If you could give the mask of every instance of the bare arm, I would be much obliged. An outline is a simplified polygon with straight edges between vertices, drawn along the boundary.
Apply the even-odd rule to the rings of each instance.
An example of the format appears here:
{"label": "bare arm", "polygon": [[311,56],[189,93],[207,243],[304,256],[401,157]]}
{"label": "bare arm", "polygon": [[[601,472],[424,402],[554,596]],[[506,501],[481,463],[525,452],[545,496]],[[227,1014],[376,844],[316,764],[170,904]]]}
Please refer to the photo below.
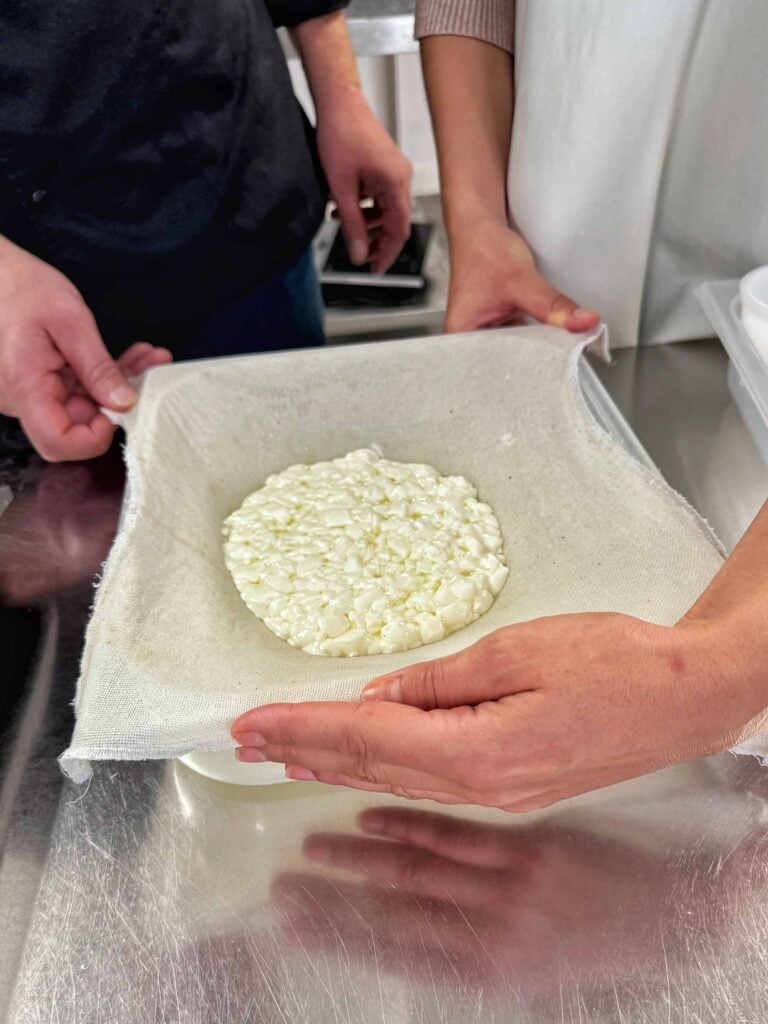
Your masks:
{"label": "bare arm", "polygon": [[422,62],[439,159],[444,217],[450,238],[458,238],[480,219],[488,218],[507,225],[506,180],[512,128],[514,92],[512,55],[499,48],[480,40],[447,35],[427,37],[421,44]]}
{"label": "bare arm", "polygon": [[506,183],[514,107],[513,58],[509,52],[483,40],[450,35],[436,35],[421,39],[422,62],[439,157],[444,216],[449,235],[451,258],[451,282],[445,329],[458,331],[518,322],[525,316],[575,331],[589,330],[599,321],[599,313],[580,309],[572,299],[559,293],[537,272],[532,254],[524,239],[507,225]]}
{"label": "bare arm", "polygon": [[359,101],[361,90],[355,57],[344,16],[341,11],[335,11],[303,22],[290,30],[291,37],[301,57],[318,114],[321,110],[332,109],[334,104]]}
{"label": "bare arm", "polygon": [[[372,112],[362,93],[354,54],[343,14],[338,11],[305,21],[292,30],[292,38],[301,56],[317,112],[317,138],[320,157],[348,244],[351,258],[357,263],[371,262],[375,271],[384,272],[397,256],[408,234],[410,223],[410,165]],[[374,200],[374,208],[365,215],[360,206],[360,199]]]}
{"label": "bare arm", "polygon": [[[766,501],[747,531],[710,585],[681,621],[679,625],[699,629],[703,636],[717,629],[722,637],[722,645],[728,652],[734,686],[738,687],[741,679],[751,678],[757,688],[756,699],[768,708],[768,597],[768,503]],[[759,731],[768,727],[767,720]]]}

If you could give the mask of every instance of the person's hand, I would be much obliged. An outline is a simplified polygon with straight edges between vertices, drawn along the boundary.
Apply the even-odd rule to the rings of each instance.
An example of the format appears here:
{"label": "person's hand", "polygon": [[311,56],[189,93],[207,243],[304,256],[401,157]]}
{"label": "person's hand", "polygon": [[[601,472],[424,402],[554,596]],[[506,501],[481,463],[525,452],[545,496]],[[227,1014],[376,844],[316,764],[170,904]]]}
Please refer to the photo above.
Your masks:
{"label": "person's hand", "polygon": [[417,664],[368,685],[361,703],[325,702],[271,705],[245,713],[231,727],[241,761],[284,761],[290,778],[307,779],[447,803],[474,803],[523,812],[691,758],[724,750],[751,731],[748,723],[765,708],[764,685],[758,658],[739,634],[715,620],[685,620],[677,627],[663,627],[620,614],[557,615],[499,629],[458,654]]}
{"label": "person's hand", "polygon": [[558,292],[537,270],[532,253],[524,239],[500,221],[489,217],[479,220],[473,219],[464,227],[456,228],[451,238],[451,268],[449,294],[444,329],[449,332],[461,332],[497,326],[521,324],[527,315],[543,323],[577,332],[589,331],[599,323],[600,314],[594,310],[581,308],[570,298]]}
{"label": "person's hand", "polygon": [[[685,951],[685,944],[662,951],[654,925],[677,883],[680,869],[676,861],[591,831],[554,824],[526,827],[482,823],[400,807],[375,807],[359,815],[361,833],[311,833],[304,842],[304,855],[324,873],[285,872],[273,882],[273,900],[282,919],[284,940],[332,958],[337,949],[369,961],[371,936],[375,937],[377,964],[415,980],[439,978],[445,985],[523,988],[528,996],[549,991],[565,972],[584,981],[609,976],[622,981],[643,971],[646,981]],[[700,885],[686,890],[686,901],[674,909],[682,916],[692,906]],[[685,876],[698,882],[707,876],[687,863]],[[328,869],[339,869],[344,876],[328,875]],[[695,861],[707,859],[701,851]]]}
{"label": "person's hand", "polygon": [[99,410],[100,405],[116,411],[126,411],[136,401],[136,392],[126,379],[171,359],[170,353],[146,343],[133,344],[116,362],[107,352],[92,315],[74,285],[58,270],[0,237],[0,412],[19,419],[32,445],[49,461],[80,460],[100,455],[109,447],[115,427]]}
{"label": "person's hand", "polygon": [[[412,169],[409,161],[400,151],[360,94],[336,103],[325,113],[318,113],[317,140],[318,150],[352,261],[357,264],[370,262],[375,273],[384,273],[394,262],[409,234],[411,209],[410,185]],[[370,200],[374,204],[365,210],[360,207],[361,200]]]}

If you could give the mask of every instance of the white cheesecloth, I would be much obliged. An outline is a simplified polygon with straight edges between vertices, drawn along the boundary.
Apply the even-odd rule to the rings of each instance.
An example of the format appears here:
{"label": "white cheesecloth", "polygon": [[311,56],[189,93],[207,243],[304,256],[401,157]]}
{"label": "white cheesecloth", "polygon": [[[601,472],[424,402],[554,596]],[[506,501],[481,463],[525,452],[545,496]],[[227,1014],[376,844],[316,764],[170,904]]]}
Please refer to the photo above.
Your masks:
{"label": "white cheesecloth", "polygon": [[[536,326],[471,334],[184,363],[151,370],[142,381],[139,403],[125,419],[128,493],[122,524],[103,572],[87,634],[76,701],[77,725],[61,766],[75,781],[88,778],[90,760],[164,758],[195,750],[233,747],[228,731],[233,718],[253,706],[279,700],[354,699],[369,679],[404,665],[456,651],[505,624],[555,613],[615,610],[670,625],[690,606],[722,564],[721,550],[703,521],[660,479],[639,465],[597,426],[586,409],[577,381],[577,359],[586,342],[553,328]],[[432,464],[443,474],[463,474],[497,513],[510,577],[490,611],[470,626],[433,645],[398,654],[341,659],[312,656],[280,640],[246,609],[223,562],[222,520],[271,474],[295,463],[329,459],[375,442],[389,459]]]}

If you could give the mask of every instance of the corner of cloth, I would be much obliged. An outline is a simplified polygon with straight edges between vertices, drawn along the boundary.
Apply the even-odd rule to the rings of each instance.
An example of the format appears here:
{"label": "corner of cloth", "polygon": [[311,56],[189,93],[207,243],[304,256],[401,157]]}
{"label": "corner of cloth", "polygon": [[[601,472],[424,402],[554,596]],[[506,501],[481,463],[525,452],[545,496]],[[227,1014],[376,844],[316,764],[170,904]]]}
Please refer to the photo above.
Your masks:
{"label": "corner of cloth", "polygon": [[581,334],[580,339],[580,352],[592,352],[600,358],[606,363],[610,363],[610,340],[608,327],[602,320],[592,331]]}
{"label": "corner of cloth", "polygon": [[82,785],[90,780],[93,774],[93,770],[89,761],[72,755],[67,750],[59,756],[58,761],[62,773],[74,783],[78,785]]}
{"label": "corner of cloth", "polygon": [[758,759],[762,767],[768,767],[768,734],[762,734],[745,740],[736,746],[730,749],[730,753],[736,756],[752,756]]}

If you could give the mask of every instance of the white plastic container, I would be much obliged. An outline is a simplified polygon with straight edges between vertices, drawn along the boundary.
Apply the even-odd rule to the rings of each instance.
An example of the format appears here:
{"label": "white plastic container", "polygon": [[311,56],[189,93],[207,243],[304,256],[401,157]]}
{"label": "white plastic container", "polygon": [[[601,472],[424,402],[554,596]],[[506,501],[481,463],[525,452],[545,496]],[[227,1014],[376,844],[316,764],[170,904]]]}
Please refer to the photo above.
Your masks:
{"label": "white plastic container", "polygon": [[[694,292],[730,359],[728,375],[729,387],[746,425],[768,467],[768,346],[763,355],[743,323],[740,295],[740,282],[736,280],[703,283]],[[763,288],[768,298],[768,268],[759,268],[758,273],[765,273]],[[765,320],[765,331],[768,345],[768,319]],[[748,282],[751,274],[741,281]]]}
{"label": "white plastic container", "polygon": [[242,785],[272,785],[292,781],[285,776],[285,765],[271,762],[260,762],[256,763],[242,762],[236,759],[234,749],[219,751],[192,751],[177,758],[184,764],[198,773],[216,781]]}
{"label": "white plastic container", "polygon": [[741,307],[741,321],[743,328],[754,344],[759,355],[768,365],[768,265],[754,270],[741,279],[739,286],[739,292]]}

